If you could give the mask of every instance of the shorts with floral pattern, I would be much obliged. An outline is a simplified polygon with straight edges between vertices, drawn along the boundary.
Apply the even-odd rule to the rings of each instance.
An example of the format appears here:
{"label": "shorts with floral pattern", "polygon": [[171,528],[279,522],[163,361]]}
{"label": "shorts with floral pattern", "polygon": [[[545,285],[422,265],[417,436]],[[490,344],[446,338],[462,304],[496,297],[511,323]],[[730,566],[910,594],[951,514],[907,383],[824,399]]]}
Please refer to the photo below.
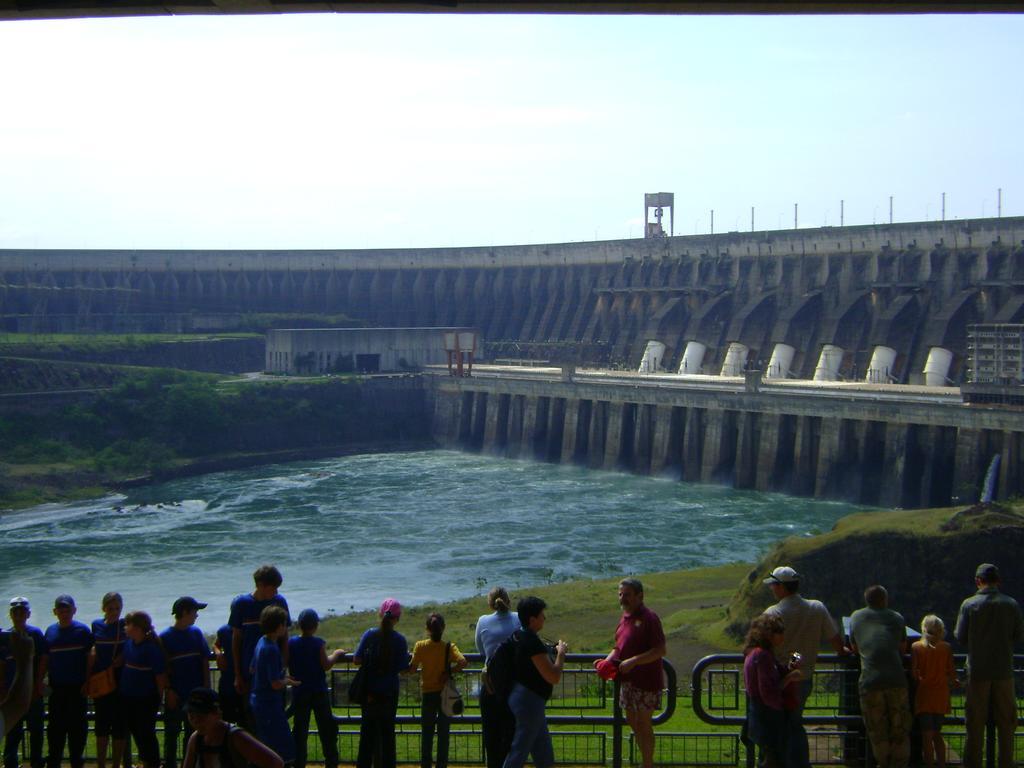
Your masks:
{"label": "shorts with floral pattern", "polygon": [[619,701],[620,707],[624,710],[636,711],[641,710],[648,710],[652,711],[659,710],[661,706],[661,691],[653,691],[639,688],[627,682],[623,682],[620,686]]}

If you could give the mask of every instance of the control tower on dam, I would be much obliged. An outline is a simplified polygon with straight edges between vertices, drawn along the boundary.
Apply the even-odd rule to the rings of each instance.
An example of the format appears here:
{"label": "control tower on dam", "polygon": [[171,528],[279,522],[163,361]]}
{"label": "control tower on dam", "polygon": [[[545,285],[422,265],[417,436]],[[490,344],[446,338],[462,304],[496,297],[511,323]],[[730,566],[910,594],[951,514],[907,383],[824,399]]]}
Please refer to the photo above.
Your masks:
{"label": "control tower on dam", "polygon": [[965,375],[967,326],[976,323],[1012,323],[1024,320],[1024,217],[1016,217],[517,246],[371,250],[253,251],[0,250],[0,321],[6,331],[139,331],[231,329],[252,312],[345,315],[371,327],[475,327],[486,342],[484,355],[637,368],[649,340],[664,346],[657,363],[660,371],[719,374],[724,367],[759,367],[785,377],[825,380],[863,379],[872,369],[882,381],[922,383],[928,367],[933,381],[959,383]]}

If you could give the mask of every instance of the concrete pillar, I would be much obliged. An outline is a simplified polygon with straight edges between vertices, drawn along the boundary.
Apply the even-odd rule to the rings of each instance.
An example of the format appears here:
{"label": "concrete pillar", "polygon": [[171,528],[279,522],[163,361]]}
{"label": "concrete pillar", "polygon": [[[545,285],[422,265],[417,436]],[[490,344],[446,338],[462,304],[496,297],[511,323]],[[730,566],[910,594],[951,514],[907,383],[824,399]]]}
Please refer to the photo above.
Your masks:
{"label": "concrete pillar", "polygon": [[642,474],[650,474],[652,459],[652,446],[655,416],[655,405],[636,404],[635,409],[635,416],[633,428],[633,453],[632,471]]}
{"label": "concrete pillar", "polygon": [[996,499],[1004,500],[1016,495],[1019,487],[1016,470],[1020,457],[1020,434],[1006,430],[1003,434],[1002,445],[1002,455],[1000,465]]}
{"label": "concrete pillar", "polygon": [[690,482],[699,481],[701,478],[703,457],[704,435],[704,410],[696,408],[688,408],[686,413],[685,424],[682,446],[682,480]]}
{"label": "concrete pillar", "polygon": [[649,474],[654,475],[660,475],[665,469],[670,460],[668,455],[671,439],[672,417],[672,406],[655,406],[652,415],[652,434],[650,448],[650,455]]}
{"label": "concrete pillar", "polygon": [[524,405],[525,395],[513,395],[510,402],[506,443],[507,449],[507,455],[511,458],[516,458],[520,455],[524,418]]}
{"label": "concrete pillar", "polygon": [[522,429],[519,456],[530,459],[535,458],[535,444],[537,432],[538,404],[538,398],[534,396],[527,396],[524,403],[522,419]]}
{"label": "concrete pillar", "polygon": [[564,398],[553,398],[549,410],[549,417],[547,438],[544,445],[543,460],[551,462],[559,462],[563,441],[565,421],[565,410],[568,401]]}
{"label": "concrete pillar", "polygon": [[795,495],[809,495],[813,492],[816,473],[817,449],[817,424],[814,417],[800,416],[797,422],[797,430],[794,448],[793,475],[793,486],[791,490]]}
{"label": "concrete pillar", "polygon": [[926,507],[932,505],[932,490],[935,484],[936,473],[940,471],[939,464],[942,441],[940,428],[935,426],[921,427],[924,436],[920,446],[924,454],[923,466],[920,479],[918,495],[920,500],[919,506]]}
{"label": "concrete pillar", "polygon": [[459,403],[458,408],[459,417],[457,442],[459,446],[464,449],[470,448],[472,441],[473,411],[473,403],[474,397],[472,392],[462,392],[457,395]]}
{"label": "concrete pillar", "polygon": [[705,412],[703,436],[703,450],[700,474],[701,481],[710,482],[716,474],[719,468],[722,449],[723,426],[724,412],[719,410],[709,410]]}
{"label": "concrete pillar", "polygon": [[841,455],[841,440],[842,420],[835,418],[822,418],[819,434],[819,439],[816,471],[814,481],[814,497],[821,498],[829,496],[835,487],[835,466]]}
{"label": "concrete pillar", "polygon": [[[608,404],[607,429],[604,449],[603,469],[610,470],[618,468],[621,455],[623,436],[623,427],[625,404],[621,402],[612,402]],[[626,437],[632,439],[631,435]]]}
{"label": "concrete pillar", "polygon": [[885,437],[885,453],[883,461],[883,477],[880,492],[880,505],[887,507],[898,507],[903,505],[903,486],[905,475],[905,469],[909,426],[904,424],[887,423]]}
{"label": "concrete pillar", "polygon": [[567,399],[565,405],[565,412],[560,459],[561,463],[566,464],[572,463],[576,454],[581,401],[577,399]]}
{"label": "concrete pillar", "polygon": [[486,409],[482,449],[486,452],[493,452],[497,450],[498,446],[498,439],[497,435],[499,420],[499,409],[498,395],[493,398],[488,398],[492,401]]}
{"label": "concrete pillar", "polygon": [[983,478],[978,469],[981,430],[962,428],[957,430],[954,465],[954,477],[951,503],[964,505],[976,503],[980,496],[980,488]]}
{"label": "concrete pillar", "polygon": [[473,411],[471,432],[470,439],[470,447],[474,450],[480,450],[484,443],[484,437],[486,430],[486,421],[488,400],[488,396],[486,392],[476,392],[473,396]]}
{"label": "concrete pillar", "polygon": [[463,421],[461,412],[463,399],[459,392],[435,392],[431,430],[433,439],[440,445],[447,448],[453,447],[458,443],[460,430]]}
{"label": "concrete pillar", "polygon": [[758,439],[758,421],[760,414],[748,411],[739,413],[736,449],[734,488],[748,489],[755,487],[757,469],[755,449],[755,443]]}
{"label": "concrete pillar", "polygon": [[604,456],[608,427],[608,417],[609,403],[604,401],[593,401],[592,406],[589,430],[588,443],[587,465],[591,468],[599,468],[603,466]]}
{"label": "concrete pillar", "polygon": [[775,490],[781,423],[782,415],[765,413],[760,415],[760,432],[757,450],[757,457],[756,476],[754,486],[758,491],[768,491]]}
{"label": "concrete pillar", "polygon": [[552,398],[548,397],[538,397],[536,404],[536,417],[533,441],[531,450],[531,454],[534,458],[543,459],[549,435],[550,417]]}

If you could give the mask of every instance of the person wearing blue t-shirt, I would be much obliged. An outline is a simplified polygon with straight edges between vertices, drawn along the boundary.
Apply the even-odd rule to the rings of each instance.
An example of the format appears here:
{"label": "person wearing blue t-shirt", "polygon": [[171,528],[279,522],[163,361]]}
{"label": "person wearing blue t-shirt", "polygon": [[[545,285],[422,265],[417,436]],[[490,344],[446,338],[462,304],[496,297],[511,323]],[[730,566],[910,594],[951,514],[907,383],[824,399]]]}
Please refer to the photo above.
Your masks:
{"label": "person wearing blue t-shirt", "polygon": [[120,683],[120,687],[128,731],[134,740],[144,768],[158,768],[160,761],[159,746],[156,735],[156,723],[161,697],[167,687],[166,665],[164,653],[154,632],[151,617],[143,611],[132,611],[124,618],[128,640],[123,651],[124,663]]}
{"label": "person wearing blue t-shirt", "polygon": [[400,684],[399,673],[408,668],[410,658],[405,637],[393,629],[401,616],[401,605],[393,598],[386,598],[379,608],[380,626],[365,631],[354,653],[354,664],[365,666],[368,680],[366,701],[361,706],[360,736],[356,768],[370,768],[377,762],[376,768],[395,768],[396,762],[395,722]]}
{"label": "person wearing blue t-shirt", "polygon": [[[91,622],[94,641],[91,657],[90,676],[113,667],[116,680],[119,680],[123,662],[122,652],[126,639],[124,621],[121,617],[123,598],[118,592],[107,592],[101,600],[102,617]],[[111,763],[116,768],[120,766],[125,747],[126,731],[123,708],[119,691],[116,687],[111,693],[93,700],[94,716],[94,731],[96,740],[97,768],[106,768],[108,742],[113,741]]]}
{"label": "person wearing blue t-shirt", "polygon": [[238,724],[242,719],[243,709],[242,702],[234,683],[235,675],[235,670],[232,647],[233,633],[232,627],[228,624],[224,624],[217,630],[213,649],[216,659],[218,673],[218,690],[219,708],[221,716],[225,722]]}
{"label": "person wearing blue t-shirt", "polygon": [[[291,624],[287,602],[278,592],[283,580],[278,568],[264,564],[253,573],[254,591],[250,594],[241,594],[232,601],[228,623],[232,628],[232,653],[235,671],[235,687],[241,698],[244,707],[248,707],[251,684],[250,671],[254,650],[263,633],[260,627],[260,616],[266,607],[276,605],[285,610],[287,627]],[[282,637],[280,642],[282,658],[286,661],[287,647],[286,639]]]}
{"label": "person wearing blue t-shirt", "polygon": [[294,685],[298,682],[287,675],[279,643],[287,636],[287,612],[279,606],[272,605],[265,608],[261,615],[260,624],[264,633],[256,645],[251,664],[251,689],[249,701],[257,738],[276,752],[286,764],[294,760],[295,750],[294,739],[289,728],[285,711],[284,694],[286,687]]}
{"label": "person wearing blue t-shirt", "polygon": [[345,655],[344,649],[338,649],[328,654],[325,647],[325,640],[315,636],[320,620],[315,610],[307,608],[298,615],[298,623],[302,635],[289,638],[288,644],[289,672],[298,683],[292,691],[293,729],[296,755],[293,768],[306,768],[310,713],[315,715],[318,733],[323,750],[325,768],[337,768],[339,760],[337,748],[337,724],[334,719],[326,677],[326,672]]}
{"label": "person wearing blue t-shirt", "polygon": [[94,639],[89,627],[73,619],[77,609],[73,598],[67,594],[56,597],[53,611],[58,622],[48,627],[45,634],[48,651],[48,677],[51,691],[48,704],[49,719],[47,734],[49,749],[48,768],[60,768],[65,745],[67,743],[71,768],[82,768],[84,764],[84,751],[88,730],[85,688],[88,670],[88,661]]}
{"label": "person wearing blue t-shirt", "polygon": [[[32,614],[29,602],[25,597],[15,597],[10,602],[11,632],[18,632],[31,639],[34,647],[33,680],[31,703],[24,717],[13,723],[4,746],[4,768],[18,768],[20,751],[25,729],[29,732],[30,765],[34,768],[43,768],[45,764],[43,749],[44,729],[43,675],[47,658],[46,642],[43,631],[26,623]],[[3,689],[0,693],[1,701],[11,689],[18,669],[10,648],[5,644],[2,655],[3,674],[0,679]]]}
{"label": "person wearing blue t-shirt", "polygon": [[200,610],[208,606],[189,596],[177,598],[171,608],[176,622],[159,635],[167,658],[169,686],[165,696],[164,717],[164,768],[177,768],[177,753],[182,740],[182,729],[186,742],[191,734],[191,728],[187,724],[183,706],[193,688],[209,688],[209,665],[210,651],[205,637],[201,630],[194,626]]}

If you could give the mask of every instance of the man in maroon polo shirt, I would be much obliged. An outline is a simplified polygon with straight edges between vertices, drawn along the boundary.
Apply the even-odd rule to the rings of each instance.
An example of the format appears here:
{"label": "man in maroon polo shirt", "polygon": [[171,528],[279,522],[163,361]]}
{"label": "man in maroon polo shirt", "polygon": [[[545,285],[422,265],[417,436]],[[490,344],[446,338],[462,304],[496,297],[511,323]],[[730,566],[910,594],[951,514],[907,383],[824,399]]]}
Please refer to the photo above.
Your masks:
{"label": "man in maroon polo shirt", "polygon": [[644,594],[641,581],[628,577],[619,582],[618,594],[623,613],[616,631],[615,647],[604,660],[599,660],[594,666],[613,664],[617,666],[616,676],[620,682],[619,703],[635,736],[641,753],[643,768],[652,768],[654,748],[653,712],[661,707],[661,694],[664,684],[661,660],[666,652],[666,641],[659,617],[643,604]]}

